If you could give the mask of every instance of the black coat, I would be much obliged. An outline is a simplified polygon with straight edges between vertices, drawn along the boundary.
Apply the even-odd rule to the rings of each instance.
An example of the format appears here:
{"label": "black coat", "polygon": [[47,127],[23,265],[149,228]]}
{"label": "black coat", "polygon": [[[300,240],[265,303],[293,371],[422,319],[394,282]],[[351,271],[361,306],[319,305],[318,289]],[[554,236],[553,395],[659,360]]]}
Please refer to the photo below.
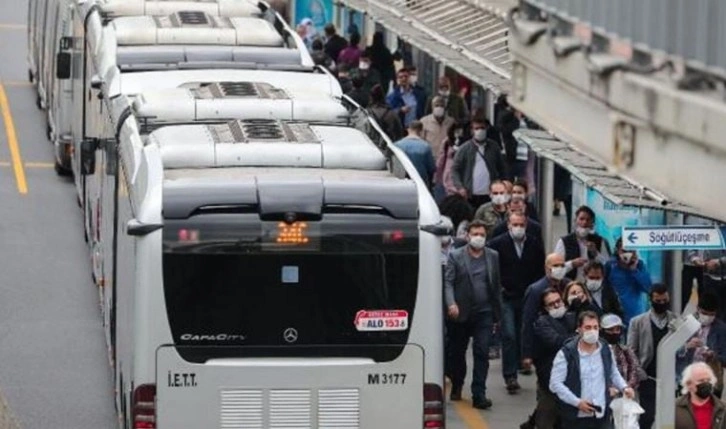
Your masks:
{"label": "black coat", "polygon": [[549,390],[549,381],[554,359],[556,355],[566,341],[576,335],[575,328],[575,324],[570,317],[563,317],[559,319],[555,319],[547,314],[542,314],[536,320],[534,324],[534,333],[533,360],[535,365],[537,376],[537,382],[540,387]]}
{"label": "black coat", "polygon": [[536,236],[526,235],[521,259],[517,254],[514,242],[511,235],[507,233],[488,241],[488,247],[495,250],[499,253],[499,269],[502,287],[502,295],[504,299],[513,299],[521,301],[528,286],[544,276],[544,269],[545,251],[541,240]]}
{"label": "black coat", "polygon": [[595,299],[591,297],[593,306],[596,307],[596,311],[599,315],[610,313],[616,314],[622,318],[624,314],[624,312],[618,296],[613,287],[605,281],[601,289],[602,293],[602,305],[599,305]]}
{"label": "black coat", "polygon": [[337,34],[335,34],[325,43],[324,50],[328,57],[337,60],[338,57],[341,51],[347,47],[348,43],[345,38]]}

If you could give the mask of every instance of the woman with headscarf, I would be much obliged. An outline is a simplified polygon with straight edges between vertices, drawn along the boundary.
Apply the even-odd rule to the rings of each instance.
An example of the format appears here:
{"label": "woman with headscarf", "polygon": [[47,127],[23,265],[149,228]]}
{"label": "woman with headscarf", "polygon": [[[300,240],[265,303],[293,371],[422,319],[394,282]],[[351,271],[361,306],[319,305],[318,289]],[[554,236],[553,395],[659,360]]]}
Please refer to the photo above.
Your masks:
{"label": "woman with headscarf", "polygon": [[382,32],[376,32],[373,37],[372,45],[367,48],[371,61],[371,68],[378,70],[381,77],[381,84],[385,91],[387,91],[395,76],[395,72],[393,60],[393,56],[384,41],[384,36]]}

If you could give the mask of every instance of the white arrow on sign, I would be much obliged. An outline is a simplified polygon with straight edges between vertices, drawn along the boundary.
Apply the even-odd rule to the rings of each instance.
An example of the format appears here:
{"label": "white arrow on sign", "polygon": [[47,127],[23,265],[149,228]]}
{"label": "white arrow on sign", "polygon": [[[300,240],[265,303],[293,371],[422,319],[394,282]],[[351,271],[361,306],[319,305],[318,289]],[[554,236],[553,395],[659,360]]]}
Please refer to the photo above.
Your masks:
{"label": "white arrow on sign", "polygon": [[622,228],[623,247],[629,250],[637,249],[650,250],[680,250],[703,249],[724,249],[724,238],[719,227],[701,226],[686,226],[682,227],[662,226],[627,226]]}

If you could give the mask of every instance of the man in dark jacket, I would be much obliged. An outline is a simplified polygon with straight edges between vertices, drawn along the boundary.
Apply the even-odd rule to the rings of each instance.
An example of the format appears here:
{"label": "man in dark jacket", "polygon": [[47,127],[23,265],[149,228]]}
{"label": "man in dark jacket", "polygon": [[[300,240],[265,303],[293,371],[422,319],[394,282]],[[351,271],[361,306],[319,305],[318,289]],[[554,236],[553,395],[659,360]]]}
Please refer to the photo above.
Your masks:
{"label": "man in dark jacket", "polygon": [[461,145],[454,158],[451,171],[453,183],[460,195],[469,200],[472,207],[477,208],[490,201],[489,192],[489,184],[495,180],[502,180],[506,178],[506,169],[499,145],[486,137],[487,131],[486,119],[480,116],[476,116],[472,120],[473,138]]}
{"label": "man in dark jacket", "polygon": [[611,313],[623,318],[623,309],[618,296],[613,287],[606,281],[604,273],[605,271],[603,264],[597,261],[589,261],[583,268],[585,279],[585,284],[593,300],[593,304],[597,307],[598,313],[605,314]]}
{"label": "man in dark jacket", "polygon": [[376,85],[371,89],[370,96],[370,103],[368,107],[368,111],[376,120],[386,134],[391,140],[396,141],[403,137],[403,128],[398,115],[385,102],[385,95],[381,85]]}
{"label": "man in dark jacket", "polygon": [[[441,76],[438,81],[438,94],[444,101],[444,106],[446,115],[451,117],[459,123],[465,122],[469,114],[469,110],[463,98],[457,93],[452,91],[451,82],[448,76]],[[433,111],[432,100],[433,102],[433,96],[429,98],[426,104],[426,114],[431,114]]]}
{"label": "man in dark jacket", "polygon": [[486,382],[489,366],[488,351],[493,322],[500,320],[501,310],[501,285],[499,267],[499,257],[496,251],[485,247],[486,229],[482,221],[473,221],[468,226],[467,240],[468,244],[449,253],[445,274],[444,290],[448,316],[447,330],[449,337],[451,365],[450,370],[452,381],[451,400],[461,400],[461,392],[466,373],[466,352],[470,340],[473,336],[473,357],[472,398],[474,408],[486,409],[492,407],[492,402],[486,397]]}
{"label": "man in dark jacket", "polygon": [[576,212],[576,227],[575,232],[561,237],[558,241],[555,247],[555,252],[561,254],[565,258],[568,270],[567,276],[572,279],[581,279],[584,277],[582,268],[589,260],[596,260],[603,264],[608,262],[610,251],[608,243],[601,236],[594,232],[595,214],[593,210],[587,206],[580,206]]}
{"label": "man in dark jacket", "polygon": [[[603,429],[608,427],[610,410],[609,405],[613,393],[622,392],[628,399],[633,399],[635,394],[620,374],[614,361],[613,355],[608,345],[599,338],[599,319],[596,313],[586,310],[578,316],[578,336],[566,342],[554,359],[550,377],[549,388],[558,398],[561,427],[583,429]],[[580,375],[586,373],[587,377],[584,381]],[[580,372],[583,367],[589,371]]]}
{"label": "man in dark jacket", "polygon": [[348,43],[345,38],[337,34],[334,24],[328,22],[324,29],[326,40],[324,49],[329,58],[336,60],[343,49],[347,47]]}
{"label": "man in dark jacket", "polygon": [[[527,205],[525,201],[520,199],[514,199],[509,203],[508,212],[519,212],[524,213],[527,218],[527,234],[538,237],[542,240],[542,227],[540,223],[528,216],[527,211]],[[493,229],[490,235],[491,238],[495,238],[502,234],[506,233],[508,229],[506,222],[499,222]]]}
{"label": "man in dark jacket", "polygon": [[512,394],[517,392],[520,388],[516,375],[520,365],[520,347],[523,299],[526,288],[544,275],[543,263],[545,258],[544,247],[541,240],[536,236],[526,235],[526,229],[527,219],[522,212],[511,212],[508,221],[509,232],[489,241],[489,247],[499,252],[500,269],[502,284],[502,343],[503,349],[502,364],[503,374],[508,392]]}
{"label": "man in dark jacket", "polygon": [[566,308],[559,291],[550,287],[543,292],[541,302],[541,313],[534,323],[534,334],[533,355],[537,376],[537,406],[534,420],[536,429],[555,429],[558,415],[557,398],[549,389],[550,374],[555,356],[567,340],[575,336],[575,324],[564,317]]}

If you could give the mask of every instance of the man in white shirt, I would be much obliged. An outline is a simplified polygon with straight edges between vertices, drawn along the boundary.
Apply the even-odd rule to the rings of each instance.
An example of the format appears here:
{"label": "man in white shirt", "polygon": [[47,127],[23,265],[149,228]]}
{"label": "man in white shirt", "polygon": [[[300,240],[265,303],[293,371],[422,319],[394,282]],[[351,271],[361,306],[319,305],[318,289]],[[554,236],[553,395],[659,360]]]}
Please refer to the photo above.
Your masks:
{"label": "man in white shirt", "polygon": [[606,429],[609,422],[609,406],[611,397],[620,392],[632,400],[635,391],[629,387],[619,372],[612,352],[606,343],[599,339],[599,320],[596,312],[584,311],[578,317],[578,336],[566,343],[556,356],[554,361],[548,388],[559,398],[561,427],[583,429]]}

